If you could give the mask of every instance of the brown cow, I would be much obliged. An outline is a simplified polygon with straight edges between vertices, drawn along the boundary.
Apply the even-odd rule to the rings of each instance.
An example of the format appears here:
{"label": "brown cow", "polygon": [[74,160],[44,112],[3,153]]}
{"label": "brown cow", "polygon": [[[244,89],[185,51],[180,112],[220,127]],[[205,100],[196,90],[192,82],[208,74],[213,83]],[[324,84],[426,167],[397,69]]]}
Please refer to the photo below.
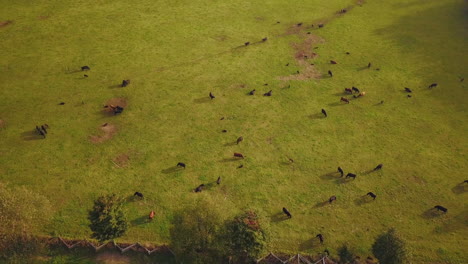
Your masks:
{"label": "brown cow", "polygon": [[337,198],[336,197],[336,196],[331,196],[329,199],[329,203],[331,204],[334,200],[335,202]]}
{"label": "brown cow", "polygon": [[341,101],[345,102],[349,104],[349,100],[347,98],[341,97],[340,101]]}
{"label": "brown cow", "polygon": [[234,157],[240,158],[244,158],[244,156],[240,153],[234,153]]}
{"label": "brown cow", "polygon": [[152,210],[149,215],[149,219],[152,220],[154,218],[155,214],[154,210],[153,212]]}
{"label": "brown cow", "polygon": [[345,93],[348,93],[352,94],[353,92],[354,91],[350,88],[345,88]]}
{"label": "brown cow", "polygon": [[337,62],[333,60],[331,60],[330,63],[333,64],[337,64]]}

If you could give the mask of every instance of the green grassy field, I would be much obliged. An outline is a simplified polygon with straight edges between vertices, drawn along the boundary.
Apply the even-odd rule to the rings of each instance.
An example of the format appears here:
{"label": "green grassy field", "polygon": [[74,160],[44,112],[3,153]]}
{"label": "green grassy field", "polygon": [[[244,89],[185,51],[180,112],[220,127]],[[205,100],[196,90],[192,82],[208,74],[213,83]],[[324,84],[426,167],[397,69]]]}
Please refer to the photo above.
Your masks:
{"label": "green grassy field", "polygon": [[[314,254],[328,248],[333,255],[339,246],[348,242],[358,255],[367,256],[375,236],[393,226],[402,234],[412,252],[411,263],[468,263],[466,251],[468,228],[467,187],[457,185],[467,179],[467,81],[461,83],[459,78],[468,77],[468,6],[464,0],[367,0],[360,6],[351,0],[247,1],[121,1],[24,1],[0,0],[0,21],[13,21],[0,27],[0,138],[0,181],[12,185],[22,185],[47,197],[56,209],[51,224],[42,228],[44,234],[76,238],[89,238],[87,212],[98,195],[113,193],[128,196],[139,190],[146,200],[126,204],[133,225],[121,240],[158,244],[169,243],[169,232],[174,213],[199,199],[216,200],[228,219],[246,208],[252,208],[269,217],[272,237],[269,251]],[[123,98],[128,105],[121,115],[113,116],[104,113],[102,108],[111,98]],[[345,105],[338,102],[345,88],[352,85],[367,93]],[[100,127],[104,122],[116,127],[107,141],[93,143],[90,137],[101,135]],[[222,176],[222,185],[197,194],[191,192],[197,185],[214,181]],[[46,140],[34,136],[33,127],[46,123],[51,127]],[[359,175],[355,180],[344,181],[335,173],[337,166]],[[436,204],[448,207],[449,213],[435,217],[426,212]],[[294,217],[290,221],[276,221],[282,207],[287,207]],[[371,191],[378,195],[375,201],[363,203],[362,196]],[[157,212],[155,222],[142,223],[151,209]],[[313,237],[321,232],[326,240],[325,246],[319,246]],[[321,206],[332,194],[337,196],[337,202],[331,206]],[[180,160],[188,165],[186,170],[171,170]],[[246,160],[231,160],[233,152],[244,153]],[[79,70],[82,65],[91,66],[86,79]],[[382,171],[366,174],[379,163],[385,164]],[[117,87],[123,79],[131,79],[130,87]],[[313,52],[317,54],[313,59],[295,58]],[[345,15],[336,15],[338,10],[352,6]],[[409,87],[414,91],[409,99],[403,88]],[[245,138],[240,145],[233,144],[239,135]],[[321,108],[327,109],[328,118],[321,118]],[[325,21],[323,29],[309,27]],[[435,81],[439,86],[430,90],[426,87]],[[254,97],[246,95],[253,88],[258,92]],[[327,70],[333,70],[333,78],[327,78]],[[271,98],[261,95],[273,89]],[[269,38],[265,43],[258,43],[264,36]],[[209,91],[217,97],[209,101]]]}

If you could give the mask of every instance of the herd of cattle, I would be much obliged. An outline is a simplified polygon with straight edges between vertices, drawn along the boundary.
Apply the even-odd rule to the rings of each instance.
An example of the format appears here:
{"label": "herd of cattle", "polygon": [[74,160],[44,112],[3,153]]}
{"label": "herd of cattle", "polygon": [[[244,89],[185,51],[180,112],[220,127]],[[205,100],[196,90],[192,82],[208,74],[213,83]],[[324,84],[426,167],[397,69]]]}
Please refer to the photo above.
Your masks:
{"label": "herd of cattle", "polygon": [[[352,88],[345,88],[344,93],[347,94],[352,94],[354,98],[365,96],[366,93],[353,86]],[[36,126],[36,132],[45,139],[49,125],[45,124],[40,126]],[[347,173],[345,177],[342,167],[338,167],[337,171],[345,180],[349,178],[356,179],[357,175],[353,173]],[[124,109],[122,106],[106,105],[105,108],[109,108],[114,114],[120,114]],[[437,205],[433,208],[444,213],[447,213],[448,209],[440,205]],[[202,192],[206,184],[201,184],[192,191],[196,193]],[[283,207],[282,210],[287,218],[292,218],[292,215],[287,208]],[[234,153],[233,155],[235,159],[245,159],[244,155],[240,153]],[[334,194],[328,199],[328,203],[331,204],[338,199]],[[130,85],[130,80],[123,80],[120,86],[123,87]],[[324,238],[322,234],[317,234],[316,236],[322,245],[324,241]],[[369,192],[364,196],[368,196],[375,200],[377,195],[372,192]],[[145,198],[141,192],[135,192],[133,195],[142,199]],[[184,169],[186,168],[186,164],[180,161],[176,166]],[[378,164],[372,171],[382,170],[383,164]],[[340,101],[348,104],[351,102],[346,98],[341,96]],[[82,66],[81,71],[89,71],[91,67],[87,66]],[[149,219],[152,220],[156,214],[152,210],[149,215]],[[216,98],[212,92],[209,92],[209,98],[212,100]],[[237,144],[241,143],[244,139],[243,137],[239,137],[236,141]],[[272,96],[272,90],[271,90],[263,94],[265,96]],[[437,87],[438,83],[433,83],[427,87],[432,88]],[[328,116],[326,110],[322,109],[321,111],[325,118]],[[255,95],[256,90],[254,89],[247,94],[252,96]],[[405,87],[404,90],[408,93],[413,93],[410,88]],[[328,75],[333,78],[333,72],[328,69]],[[221,184],[221,177],[218,177],[216,184]],[[330,64],[337,64],[337,62],[331,59]],[[366,68],[371,68],[372,64],[369,62]],[[319,23],[318,27],[321,28],[325,25]],[[246,46],[250,45],[250,41],[243,44]],[[266,37],[261,40],[264,42],[268,40]],[[297,26],[301,26],[303,24],[298,22]],[[468,183],[467,179],[461,184]],[[237,168],[243,168],[242,164]],[[85,73],[84,77],[89,77]],[[291,159],[288,159],[292,162],[295,162]],[[342,10],[341,13],[347,12]],[[63,101],[60,105],[64,105]],[[349,55],[349,52],[345,53]],[[411,95],[407,96],[411,98]],[[223,132],[227,132],[225,129]],[[377,68],[376,70],[381,70]]]}

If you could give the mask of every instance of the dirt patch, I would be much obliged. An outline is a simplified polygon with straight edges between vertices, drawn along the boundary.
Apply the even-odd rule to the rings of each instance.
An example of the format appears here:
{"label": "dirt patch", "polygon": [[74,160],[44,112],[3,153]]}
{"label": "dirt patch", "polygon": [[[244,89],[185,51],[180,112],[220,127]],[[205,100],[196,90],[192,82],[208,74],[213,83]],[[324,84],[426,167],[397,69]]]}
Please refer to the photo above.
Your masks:
{"label": "dirt patch", "polygon": [[97,263],[110,264],[124,264],[131,263],[131,261],[130,257],[120,254],[122,253],[114,252],[109,252],[105,251],[107,252],[100,253],[97,255],[95,259]]}
{"label": "dirt patch", "polygon": [[102,132],[100,136],[90,136],[90,139],[92,143],[98,144],[106,141],[112,138],[117,131],[117,129],[114,124],[105,123],[99,127],[99,130]]}
{"label": "dirt patch", "polygon": [[128,154],[121,154],[119,155],[113,159],[113,162],[116,166],[121,168],[124,167],[128,166],[129,162],[130,162],[130,158]]}
{"label": "dirt patch", "polygon": [[0,28],[5,27],[13,23],[13,21],[11,20],[7,20],[5,21],[1,21],[0,24]]}
{"label": "dirt patch", "polygon": [[421,185],[424,185],[428,182],[422,178],[415,176],[411,176],[413,177],[409,177],[408,179],[413,182],[417,183]]}
{"label": "dirt patch", "polygon": [[302,68],[298,74],[288,75],[290,76],[279,77],[279,79],[284,81],[295,80],[303,80],[320,78],[321,74],[312,64],[310,60],[318,56],[313,50],[316,45],[324,42],[324,39],[318,36],[311,34],[304,34],[306,36],[302,42],[297,43],[293,43],[292,46],[295,52],[294,56],[297,62]]}

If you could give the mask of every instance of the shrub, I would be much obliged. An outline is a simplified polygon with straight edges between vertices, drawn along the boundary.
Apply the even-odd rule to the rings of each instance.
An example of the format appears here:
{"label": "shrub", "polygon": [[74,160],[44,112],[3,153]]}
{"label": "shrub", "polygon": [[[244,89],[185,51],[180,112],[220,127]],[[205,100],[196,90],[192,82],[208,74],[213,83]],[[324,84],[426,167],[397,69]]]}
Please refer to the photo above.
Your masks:
{"label": "shrub", "polygon": [[125,214],[122,207],[123,205],[122,200],[114,194],[110,195],[102,196],[97,199],[94,203],[93,207],[89,214],[88,218],[91,222],[90,227],[93,233],[92,237],[97,239],[101,242],[119,237],[125,233],[128,227],[128,222]]}
{"label": "shrub", "polygon": [[349,263],[353,262],[354,257],[352,252],[349,249],[347,245],[344,245],[338,249],[338,255],[340,258],[340,263]]}
{"label": "shrub", "polygon": [[372,251],[374,255],[379,261],[379,263],[384,264],[398,264],[405,263],[406,258],[407,254],[406,247],[404,242],[396,233],[394,229],[389,229],[388,231],[378,236],[376,240],[372,246]]}
{"label": "shrub", "polygon": [[236,217],[232,220],[227,222],[225,236],[226,253],[230,254],[236,261],[244,262],[258,258],[263,252],[267,242],[268,238],[267,232],[262,227],[260,219],[254,211],[246,211],[246,212]]}

